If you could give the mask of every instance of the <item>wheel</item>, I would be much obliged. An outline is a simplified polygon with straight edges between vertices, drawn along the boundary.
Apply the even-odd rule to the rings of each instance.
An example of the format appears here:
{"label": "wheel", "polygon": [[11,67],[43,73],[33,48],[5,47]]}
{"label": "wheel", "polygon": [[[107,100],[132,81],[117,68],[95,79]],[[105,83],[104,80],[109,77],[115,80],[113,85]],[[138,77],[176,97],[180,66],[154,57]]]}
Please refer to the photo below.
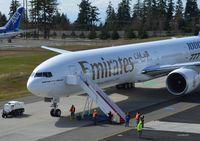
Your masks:
{"label": "wheel", "polygon": [[3,113],[2,118],[7,118],[7,116],[8,115],[4,114]]}
{"label": "wheel", "polygon": [[60,109],[56,109],[56,113],[55,111],[56,114],[54,114],[58,117],[62,116],[61,115],[61,110]]}
{"label": "wheel", "polygon": [[55,114],[54,109],[51,109],[50,114],[52,117],[55,117]]}
{"label": "wheel", "polygon": [[125,89],[128,89],[128,83],[125,83],[124,86]]}
{"label": "wheel", "polygon": [[10,39],[8,39],[8,43],[11,43],[13,41]]}
{"label": "wheel", "polygon": [[23,115],[23,111],[20,111],[19,114],[20,116]]}
{"label": "wheel", "polygon": [[131,88],[134,88],[134,84],[132,82],[131,84]]}

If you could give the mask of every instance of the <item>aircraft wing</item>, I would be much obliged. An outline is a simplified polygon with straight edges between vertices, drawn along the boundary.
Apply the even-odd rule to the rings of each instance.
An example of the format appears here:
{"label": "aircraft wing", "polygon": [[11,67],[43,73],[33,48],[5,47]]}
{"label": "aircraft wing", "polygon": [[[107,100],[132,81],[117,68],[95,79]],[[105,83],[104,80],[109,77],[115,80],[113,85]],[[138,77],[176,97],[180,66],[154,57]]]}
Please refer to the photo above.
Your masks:
{"label": "aircraft wing", "polygon": [[49,50],[55,52],[62,54],[66,53],[70,53],[71,51],[64,50],[50,47],[42,46],[41,47],[41,48]]}
{"label": "aircraft wing", "polygon": [[146,74],[152,76],[163,76],[176,69],[183,67],[196,67],[200,66],[200,62],[191,62],[187,63],[183,63],[170,65],[161,65],[151,66],[147,67],[142,70],[142,74]]}

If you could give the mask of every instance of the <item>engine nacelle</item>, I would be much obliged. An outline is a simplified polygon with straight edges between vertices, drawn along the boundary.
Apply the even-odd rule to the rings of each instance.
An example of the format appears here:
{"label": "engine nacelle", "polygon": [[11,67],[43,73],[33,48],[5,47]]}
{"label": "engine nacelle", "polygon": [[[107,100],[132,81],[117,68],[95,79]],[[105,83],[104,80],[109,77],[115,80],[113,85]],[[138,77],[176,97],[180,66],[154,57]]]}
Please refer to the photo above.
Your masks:
{"label": "engine nacelle", "polygon": [[174,95],[181,95],[190,93],[196,90],[200,83],[200,78],[199,73],[191,69],[184,68],[180,68],[173,71],[168,75],[166,80],[166,84],[168,91]]}

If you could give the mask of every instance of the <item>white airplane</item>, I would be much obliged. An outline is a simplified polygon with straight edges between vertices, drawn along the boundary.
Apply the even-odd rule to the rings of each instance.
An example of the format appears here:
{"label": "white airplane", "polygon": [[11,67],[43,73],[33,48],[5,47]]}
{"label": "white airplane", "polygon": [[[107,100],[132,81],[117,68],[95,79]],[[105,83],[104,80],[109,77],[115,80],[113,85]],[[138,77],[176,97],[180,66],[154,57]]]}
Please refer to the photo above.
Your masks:
{"label": "white airplane", "polygon": [[[46,47],[41,47],[58,53],[60,54],[47,60],[34,69],[27,83],[27,87],[30,92],[41,97],[54,98],[54,110],[56,110],[58,101],[57,98],[85,93],[80,85],[72,85],[67,82],[72,81],[69,76],[77,76],[86,75],[90,78],[92,82],[103,88],[114,86],[117,86],[117,88],[124,87],[128,88],[133,87],[134,83],[147,81],[159,77],[167,75],[166,82],[166,86],[169,92],[174,95],[184,95],[199,90],[200,80],[200,74],[199,76],[200,68],[200,36],[196,36],[192,37],[188,37],[160,41],[143,43],[126,45],[97,49],[73,52],[54,48]],[[61,114],[58,108],[58,117]]]}
{"label": "white airplane", "polygon": [[24,7],[19,7],[12,17],[10,19],[6,24],[5,26],[1,27],[0,28],[0,39],[7,39],[11,40],[11,38],[16,36],[21,33],[23,33],[19,31],[19,30],[21,22],[24,12],[25,8],[24,10]]}

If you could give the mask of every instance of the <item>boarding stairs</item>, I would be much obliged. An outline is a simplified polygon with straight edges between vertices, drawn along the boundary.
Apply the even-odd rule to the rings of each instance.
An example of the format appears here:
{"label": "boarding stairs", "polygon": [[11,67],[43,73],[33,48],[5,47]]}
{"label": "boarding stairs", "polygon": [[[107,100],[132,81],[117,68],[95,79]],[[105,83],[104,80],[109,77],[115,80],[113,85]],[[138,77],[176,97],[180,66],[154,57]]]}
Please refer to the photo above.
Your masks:
{"label": "boarding stairs", "polygon": [[104,112],[107,116],[110,111],[111,111],[114,117],[119,116],[120,120],[119,118],[120,122],[126,121],[125,120],[125,116],[126,116],[124,112],[115,104],[101,88],[91,80],[89,76],[83,74],[76,77],[79,78],[75,81],[78,82],[82,89],[85,90],[93,101],[99,106],[103,113]]}
{"label": "boarding stairs", "polygon": [[115,104],[101,88],[93,82],[92,81],[88,76],[81,75],[80,78],[80,85],[88,94],[96,103],[105,114],[106,114],[107,116],[110,111],[115,115],[119,116],[120,118],[120,120],[125,120],[125,113]]}

